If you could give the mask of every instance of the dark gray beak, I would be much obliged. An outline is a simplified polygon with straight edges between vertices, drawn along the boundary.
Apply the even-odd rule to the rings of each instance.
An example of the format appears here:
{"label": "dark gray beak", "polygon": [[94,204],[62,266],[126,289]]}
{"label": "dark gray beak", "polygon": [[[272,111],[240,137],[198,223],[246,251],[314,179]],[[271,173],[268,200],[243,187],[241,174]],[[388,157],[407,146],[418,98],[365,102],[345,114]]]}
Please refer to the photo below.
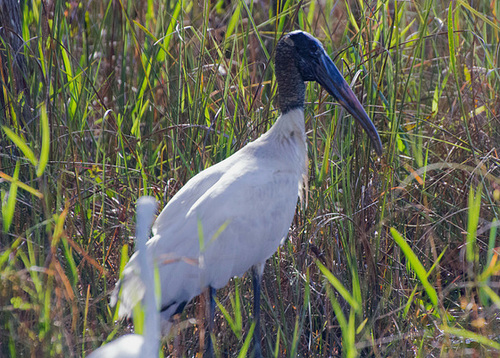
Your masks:
{"label": "dark gray beak", "polygon": [[315,80],[323,87],[356,119],[367,133],[378,156],[382,156],[382,144],[378,133],[374,125],[367,114],[364,109],[335,65],[328,55],[325,53],[320,56],[318,64],[314,67]]}

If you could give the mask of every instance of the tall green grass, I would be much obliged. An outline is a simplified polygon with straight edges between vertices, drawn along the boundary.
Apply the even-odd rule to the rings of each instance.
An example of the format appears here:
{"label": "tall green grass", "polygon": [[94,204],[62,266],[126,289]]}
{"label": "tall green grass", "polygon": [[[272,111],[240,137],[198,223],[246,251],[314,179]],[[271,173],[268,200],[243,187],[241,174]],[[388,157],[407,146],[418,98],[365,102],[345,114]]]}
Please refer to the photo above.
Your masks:
{"label": "tall green grass", "polygon": [[[300,28],[318,37],[346,77],[379,130],[384,144],[384,157],[376,158],[363,131],[315,83],[307,86],[306,125],[309,138],[309,186],[306,205],[299,205],[286,243],[267,263],[264,279],[262,317],[263,351],[268,357],[498,355],[499,269],[497,246],[500,196],[500,144],[499,1],[371,1],[353,0],[316,2],[286,1],[274,3],[166,1],[69,3],[57,0],[53,2],[24,1],[22,12],[23,55],[29,69],[24,75],[29,88],[22,93],[14,79],[18,59],[6,36],[0,41],[3,69],[1,75],[0,181],[2,230],[0,251],[0,356],[79,357],[133,328],[118,321],[108,299],[115,282],[132,243],[134,204],[139,195],[150,194],[165,205],[186,181],[201,170],[224,159],[266,131],[278,117],[272,59],[274,46],[283,32]],[[251,281],[246,277],[234,280],[218,293],[215,335],[218,356],[245,356],[253,330]],[[205,331],[203,296],[189,305],[180,319],[175,337],[164,341],[164,354],[189,357],[203,351]]]}

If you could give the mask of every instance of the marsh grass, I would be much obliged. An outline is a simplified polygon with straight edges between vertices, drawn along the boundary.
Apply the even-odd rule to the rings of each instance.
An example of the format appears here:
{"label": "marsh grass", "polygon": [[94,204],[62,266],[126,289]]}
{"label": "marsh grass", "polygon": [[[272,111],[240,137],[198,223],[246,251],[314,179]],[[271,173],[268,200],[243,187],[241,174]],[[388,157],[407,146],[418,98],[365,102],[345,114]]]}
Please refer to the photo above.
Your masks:
{"label": "marsh grass", "polygon": [[[134,328],[117,320],[108,298],[133,242],[134,203],[143,194],[155,195],[162,207],[194,174],[222,160],[265,132],[277,117],[272,57],[274,47],[282,32],[300,28],[318,37],[353,87],[380,132],[384,146],[384,157],[376,159],[364,132],[315,84],[308,85],[305,111],[310,157],[307,205],[299,205],[287,241],[267,263],[264,276],[262,316],[263,349],[267,357],[310,356],[497,356],[500,350],[498,314],[500,308],[497,239],[500,196],[500,120],[499,23],[500,1],[347,1],[257,3],[240,1],[188,2],[55,2],[25,1],[22,10],[23,49],[11,48],[6,35],[0,44],[3,60],[0,144],[0,176],[2,231],[0,246],[0,356],[79,357]],[[218,356],[244,356],[251,338],[251,282],[247,276],[233,280],[218,293],[215,336]],[[177,335],[163,344],[164,354],[191,357],[204,350],[204,297],[195,299],[179,319]],[[29,70],[23,74],[29,86],[23,93],[13,74],[19,69],[17,52],[23,53]]]}

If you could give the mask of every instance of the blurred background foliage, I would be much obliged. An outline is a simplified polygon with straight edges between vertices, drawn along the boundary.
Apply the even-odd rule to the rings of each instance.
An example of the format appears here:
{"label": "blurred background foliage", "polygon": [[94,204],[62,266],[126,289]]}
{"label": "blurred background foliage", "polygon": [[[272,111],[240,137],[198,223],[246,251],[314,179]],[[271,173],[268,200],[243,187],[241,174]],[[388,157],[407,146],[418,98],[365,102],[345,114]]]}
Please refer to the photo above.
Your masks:
{"label": "blurred background foliage", "polygon": [[[122,258],[132,251],[135,200],[145,194],[156,196],[162,207],[194,174],[227,157],[266,131],[278,117],[272,57],[275,44],[284,32],[300,28],[317,36],[356,92],[379,131],[385,148],[383,158],[376,158],[365,135],[316,83],[308,86],[305,111],[310,157],[307,205],[299,205],[287,243],[268,262],[264,273],[262,328],[264,355],[279,357],[312,356],[496,356],[500,353],[498,236],[500,193],[500,80],[500,1],[440,0],[238,1],[93,1],[27,0],[1,3],[0,183],[2,231],[0,241],[0,356],[79,357],[134,328],[125,322],[118,322],[108,296],[119,274]],[[246,277],[234,280],[218,293],[215,336],[217,356],[235,357],[243,347],[251,324],[251,281]],[[205,330],[204,297],[196,298],[179,319],[175,337],[163,341],[164,356],[190,357],[203,353]]]}

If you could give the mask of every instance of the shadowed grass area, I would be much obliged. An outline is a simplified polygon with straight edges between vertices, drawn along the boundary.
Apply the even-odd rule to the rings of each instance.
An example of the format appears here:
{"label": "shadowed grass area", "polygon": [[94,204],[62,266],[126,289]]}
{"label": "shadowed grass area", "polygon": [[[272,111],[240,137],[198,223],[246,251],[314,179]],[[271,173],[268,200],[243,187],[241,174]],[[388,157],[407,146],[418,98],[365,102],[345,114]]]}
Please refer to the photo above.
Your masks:
{"label": "shadowed grass area", "polygon": [[[309,185],[306,204],[299,205],[286,243],[266,264],[263,283],[262,330],[264,355],[269,357],[394,356],[497,356],[500,350],[499,329],[498,232],[500,209],[500,114],[499,1],[370,1],[354,0],[314,2],[290,1],[276,3],[235,1],[191,2],[66,2],[55,0],[51,2],[24,2],[21,13],[23,48],[12,47],[13,28],[5,27],[1,34],[0,186],[2,231],[0,242],[0,356],[81,357],[108,341],[134,329],[125,322],[117,322],[114,308],[109,307],[109,295],[132,248],[135,200],[145,194],[156,196],[162,207],[193,175],[230,155],[265,132],[278,116],[272,49],[283,32],[301,28],[319,38],[356,93],[381,134],[385,155],[377,159],[363,130],[315,83],[307,86],[305,115],[309,144]],[[244,354],[253,330],[251,280],[245,276],[219,290],[215,325],[216,353],[223,358]],[[164,356],[192,357],[204,351],[205,298],[194,299],[179,319],[176,336],[163,342]]]}

